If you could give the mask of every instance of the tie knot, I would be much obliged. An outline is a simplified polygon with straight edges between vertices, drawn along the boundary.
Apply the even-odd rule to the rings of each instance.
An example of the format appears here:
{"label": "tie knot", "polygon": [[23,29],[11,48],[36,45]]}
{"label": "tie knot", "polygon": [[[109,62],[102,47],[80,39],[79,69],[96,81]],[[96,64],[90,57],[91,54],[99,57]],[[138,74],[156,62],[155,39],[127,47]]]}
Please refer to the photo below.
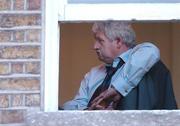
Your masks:
{"label": "tie knot", "polygon": [[119,68],[124,64],[124,61],[120,58],[119,57],[119,61],[117,65],[115,66],[117,67],[113,67],[113,64],[109,65],[106,66],[106,73],[112,75],[110,74],[114,74],[117,70]]}
{"label": "tie knot", "polygon": [[106,66],[106,72],[109,74],[113,73],[115,70],[115,68],[111,66]]}

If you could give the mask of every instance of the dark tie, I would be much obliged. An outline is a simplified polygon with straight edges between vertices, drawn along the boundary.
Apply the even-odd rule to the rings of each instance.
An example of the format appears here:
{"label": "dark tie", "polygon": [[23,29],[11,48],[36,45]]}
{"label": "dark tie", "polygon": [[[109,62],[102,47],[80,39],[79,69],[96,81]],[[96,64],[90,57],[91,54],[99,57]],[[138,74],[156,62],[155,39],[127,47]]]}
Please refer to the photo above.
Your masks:
{"label": "dark tie", "polygon": [[105,78],[102,83],[96,90],[92,96],[88,104],[88,108],[89,107],[91,106],[91,102],[104,91],[109,88],[109,87],[111,80],[112,77],[118,69],[119,68],[124,64],[124,61],[120,58],[119,57],[120,60],[117,66],[114,68],[111,66],[106,66],[106,69],[107,73],[105,77]]}

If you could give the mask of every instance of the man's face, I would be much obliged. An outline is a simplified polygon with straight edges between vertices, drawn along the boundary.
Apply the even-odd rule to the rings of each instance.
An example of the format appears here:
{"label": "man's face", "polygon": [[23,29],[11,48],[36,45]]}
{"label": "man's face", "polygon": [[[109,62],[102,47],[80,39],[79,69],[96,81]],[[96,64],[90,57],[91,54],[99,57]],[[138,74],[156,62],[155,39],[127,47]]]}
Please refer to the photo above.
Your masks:
{"label": "man's face", "polygon": [[113,62],[113,60],[116,56],[117,52],[117,43],[114,41],[109,40],[105,35],[103,32],[98,32],[94,33],[95,42],[94,45],[94,50],[95,50],[100,61],[102,61],[109,64]]}

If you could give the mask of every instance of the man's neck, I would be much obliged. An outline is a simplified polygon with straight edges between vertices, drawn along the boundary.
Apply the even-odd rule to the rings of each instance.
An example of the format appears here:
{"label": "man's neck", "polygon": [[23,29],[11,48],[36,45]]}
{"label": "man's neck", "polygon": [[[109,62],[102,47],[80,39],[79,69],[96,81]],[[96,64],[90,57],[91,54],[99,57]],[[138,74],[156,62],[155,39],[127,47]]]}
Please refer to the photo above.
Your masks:
{"label": "man's neck", "polygon": [[119,51],[114,59],[118,57],[120,55],[129,50],[130,48],[124,44],[123,44],[119,50]]}

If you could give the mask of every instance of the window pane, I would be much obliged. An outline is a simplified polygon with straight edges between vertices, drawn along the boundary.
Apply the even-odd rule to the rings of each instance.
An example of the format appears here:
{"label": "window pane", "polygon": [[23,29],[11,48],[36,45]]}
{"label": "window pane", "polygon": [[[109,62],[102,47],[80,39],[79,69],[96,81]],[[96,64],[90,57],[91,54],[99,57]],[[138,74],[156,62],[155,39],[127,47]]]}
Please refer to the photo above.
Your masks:
{"label": "window pane", "polygon": [[68,0],[68,3],[180,3],[180,0]]}

